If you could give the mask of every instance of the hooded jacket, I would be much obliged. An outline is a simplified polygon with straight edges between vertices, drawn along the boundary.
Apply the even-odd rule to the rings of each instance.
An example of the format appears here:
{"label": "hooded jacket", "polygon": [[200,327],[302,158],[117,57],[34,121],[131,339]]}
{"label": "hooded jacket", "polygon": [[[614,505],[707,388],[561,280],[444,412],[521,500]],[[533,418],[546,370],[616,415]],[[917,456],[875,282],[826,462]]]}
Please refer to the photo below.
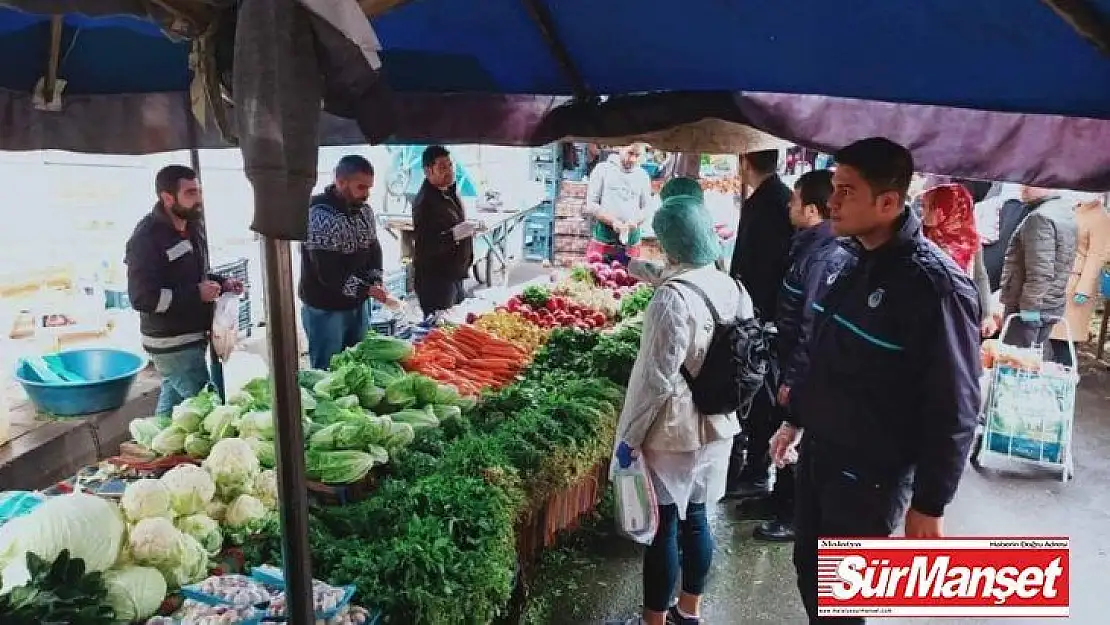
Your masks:
{"label": "hooded jacket", "polygon": [[1074,212],[1074,204],[1058,197],[1052,197],[1038,204],[1018,226],[1006,250],[1001,279],[1001,302],[1008,310],[1035,311],[1054,316],[1064,315],[1067,301],[1067,284],[1075,261],[1078,241],[1078,227]]}
{"label": "hooded jacket", "polygon": [[812,332],[813,321],[815,314],[812,304],[820,300],[846,264],[853,257],[842,246],[833,232],[831,222],[825,221],[817,225],[800,231],[795,235],[791,245],[790,266],[782,282],[776,318],[777,338],[776,342],[780,369],[780,384],[794,388],[804,375],[809,363],[807,348]]}
{"label": "hooded jacket", "polygon": [[927,515],[941,516],[956,492],[972,442],[980,406],[979,299],[971,279],[942,250],[922,236],[920,220],[906,210],[891,241],[869,252],[853,240],[845,244],[856,260],[838,276],[825,296],[812,306],[817,314],[809,347],[810,366],[798,389],[792,391],[790,420],[805,429],[805,436],[819,452],[846,464],[845,469],[880,477],[893,485],[913,477],[913,508]]}

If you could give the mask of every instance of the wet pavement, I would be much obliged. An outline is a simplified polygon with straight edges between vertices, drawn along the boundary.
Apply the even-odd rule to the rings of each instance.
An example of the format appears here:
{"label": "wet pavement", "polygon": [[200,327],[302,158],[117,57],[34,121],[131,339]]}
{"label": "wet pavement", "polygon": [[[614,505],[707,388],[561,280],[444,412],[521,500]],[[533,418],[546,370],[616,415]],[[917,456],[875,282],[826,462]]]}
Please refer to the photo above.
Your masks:
{"label": "wet pavement", "polygon": [[[1068,622],[1095,625],[1110,623],[1110,484],[1110,375],[1103,371],[1086,374],[1078,392],[1074,451],[1076,466],[1076,479],[1064,484],[1057,473],[1010,462],[994,456],[983,456],[984,470],[967,469],[956,499],[947,511],[946,532],[952,536],[1069,536],[1071,540],[1071,616]],[[712,524],[718,547],[703,607],[704,622],[710,625],[805,624],[804,614],[795,588],[790,546],[761,544],[751,538],[756,522],[736,520],[734,505],[722,504]],[[640,606],[640,551],[631,542],[609,537],[585,549],[561,553],[549,559],[537,588],[533,622],[560,625],[598,624],[608,617],[634,613]],[[875,619],[875,623],[1018,623],[1059,622],[1064,619]]]}

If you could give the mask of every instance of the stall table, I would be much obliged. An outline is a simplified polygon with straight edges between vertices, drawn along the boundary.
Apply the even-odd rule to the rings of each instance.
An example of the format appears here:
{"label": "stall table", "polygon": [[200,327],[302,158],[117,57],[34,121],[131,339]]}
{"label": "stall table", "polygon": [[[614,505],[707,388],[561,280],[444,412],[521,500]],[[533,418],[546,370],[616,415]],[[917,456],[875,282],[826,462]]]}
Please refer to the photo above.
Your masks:
{"label": "stall table", "polygon": [[[473,267],[474,278],[482,285],[492,287],[494,272],[500,272],[505,279],[510,268],[509,253],[507,249],[510,237],[523,222],[527,216],[537,209],[538,205],[516,210],[489,210],[467,207],[467,219],[478,224],[478,230],[473,236],[475,244],[475,259]],[[412,258],[414,253],[414,227],[411,213],[389,213],[380,215],[379,219],[384,225],[388,232],[400,241],[403,258]],[[479,273],[479,267],[484,265],[484,273]]]}

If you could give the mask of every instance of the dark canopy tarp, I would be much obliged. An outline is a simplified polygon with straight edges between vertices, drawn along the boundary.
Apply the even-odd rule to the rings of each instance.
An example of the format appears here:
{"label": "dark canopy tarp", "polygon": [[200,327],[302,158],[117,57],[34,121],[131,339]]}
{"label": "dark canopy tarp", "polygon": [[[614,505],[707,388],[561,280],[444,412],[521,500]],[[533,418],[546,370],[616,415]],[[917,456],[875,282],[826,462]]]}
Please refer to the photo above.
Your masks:
{"label": "dark canopy tarp", "polygon": [[[705,134],[702,119],[747,124],[809,147],[830,151],[862,136],[883,134],[911,147],[922,171],[1090,190],[1110,189],[1110,61],[1040,0],[982,3],[936,0],[926,4],[799,1],[784,4],[690,0],[676,16],[673,4],[623,0],[540,0],[553,40],[545,39],[525,0],[488,0],[459,7],[457,0],[362,0],[366,8],[399,5],[373,20],[392,101],[379,86],[364,47],[374,37],[348,5],[310,0],[245,0],[239,4],[237,31],[226,0],[12,0],[5,3],[31,11],[129,12],[149,19],[64,16],[58,76],[69,81],[62,98],[65,115],[33,110],[29,98],[49,59],[50,17],[0,10],[0,149],[59,149],[144,153],[189,146],[184,120],[192,78],[189,42],[164,38],[161,27],[183,34],[211,33],[196,49],[205,86],[223,85],[240,105],[224,126],[243,136],[246,160],[274,196],[259,196],[259,231],[295,237],[303,221],[297,206],[315,170],[313,140],[331,144],[362,143],[366,137],[397,142],[481,142],[517,145],[540,144],[567,136],[600,139],[648,134],[690,123],[690,132],[668,132],[666,148],[697,150]],[[212,116],[224,107],[218,89],[206,108],[200,146],[225,145]],[[605,102],[561,106],[574,94],[619,94]],[[325,114],[318,126],[312,113],[319,94],[329,110],[358,123]],[[1094,20],[1104,19],[1110,0],[1092,0]],[[249,66],[234,85],[228,77],[231,61]]]}

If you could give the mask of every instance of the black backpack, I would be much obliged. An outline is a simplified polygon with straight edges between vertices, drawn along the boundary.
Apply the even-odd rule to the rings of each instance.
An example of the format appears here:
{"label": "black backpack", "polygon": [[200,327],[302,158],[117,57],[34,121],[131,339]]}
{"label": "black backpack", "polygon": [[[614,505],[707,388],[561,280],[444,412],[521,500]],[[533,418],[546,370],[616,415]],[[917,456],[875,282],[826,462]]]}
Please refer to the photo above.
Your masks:
{"label": "black backpack", "polygon": [[[699,295],[709,310],[714,322],[714,327],[702,366],[695,378],[684,364],[680,371],[691,390],[693,402],[700,413],[708,415],[736,412],[739,418],[745,419],[755,397],[765,386],[765,381],[773,366],[772,345],[773,325],[763,325],[757,318],[741,319],[737,317],[723,322],[706,292],[691,282],[676,278],[672,282],[679,283],[689,288]],[[745,291],[737,280],[741,295]]]}

